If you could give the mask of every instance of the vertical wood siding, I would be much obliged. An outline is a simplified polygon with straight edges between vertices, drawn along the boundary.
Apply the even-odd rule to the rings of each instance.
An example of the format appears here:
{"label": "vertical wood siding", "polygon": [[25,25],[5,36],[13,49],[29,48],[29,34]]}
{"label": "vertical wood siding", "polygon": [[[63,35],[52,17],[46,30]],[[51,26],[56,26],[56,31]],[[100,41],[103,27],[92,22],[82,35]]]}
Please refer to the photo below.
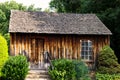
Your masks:
{"label": "vertical wood siding", "polygon": [[[43,51],[42,52],[47,51],[49,52],[53,59],[63,58],[74,59],[80,59],[81,53],[80,55],[81,49],[81,44],[80,40],[91,40],[93,44],[94,60],[95,62],[97,55],[104,45],[109,45],[110,43],[110,41],[109,36],[105,35],[107,36],[103,36],[87,35],[88,36],[82,35],[64,35],[42,34],[31,34],[25,33],[27,34],[17,33],[11,33],[10,36],[10,54],[13,55],[18,55],[24,51],[28,54],[32,61],[35,58],[36,59],[35,55],[36,56],[40,56],[37,58],[39,61],[41,56],[43,58],[41,53],[40,54],[40,49],[43,48]],[[40,40],[45,40],[42,43],[42,44],[40,44]],[[35,40],[37,40],[37,44],[35,44]],[[43,43],[43,47],[41,47],[41,46]],[[38,48],[35,47],[40,47]]]}

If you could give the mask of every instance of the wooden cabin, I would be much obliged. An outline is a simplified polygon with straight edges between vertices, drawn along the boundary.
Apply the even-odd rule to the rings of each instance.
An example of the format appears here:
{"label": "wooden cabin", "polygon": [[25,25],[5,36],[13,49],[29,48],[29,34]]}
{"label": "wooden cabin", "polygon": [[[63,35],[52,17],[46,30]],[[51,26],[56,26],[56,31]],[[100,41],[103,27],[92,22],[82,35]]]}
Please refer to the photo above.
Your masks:
{"label": "wooden cabin", "polygon": [[10,35],[10,55],[18,55],[22,53],[28,54],[27,55],[28,57],[30,62],[37,63],[43,63],[44,61],[43,56],[44,52],[48,52],[51,55],[52,59],[66,58],[69,59],[80,59],[84,61],[90,66],[95,67],[96,63],[97,56],[102,48],[103,46],[111,44],[110,43],[110,35],[112,34],[108,28],[103,24],[95,14],[83,14],[63,13],[52,13],[40,12],[36,12],[20,11],[12,10],[11,12],[9,29]]}

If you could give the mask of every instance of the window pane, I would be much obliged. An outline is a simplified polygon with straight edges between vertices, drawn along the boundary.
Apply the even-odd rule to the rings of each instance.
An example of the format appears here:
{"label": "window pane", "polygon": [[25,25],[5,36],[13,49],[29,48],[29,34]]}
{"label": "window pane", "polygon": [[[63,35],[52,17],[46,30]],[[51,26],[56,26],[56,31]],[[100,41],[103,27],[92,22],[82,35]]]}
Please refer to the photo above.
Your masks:
{"label": "window pane", "polygon": [[88,56],[85,56],[85,59],[88,59]]}
{"label": "window pane", "polygon": [[89,51],[89,55],[92,55],[92,51]]}
{"label": "window pane", "polygon": [[86,47],[86,51],[88,51],[88,47]]}
{"label": "window pane", "polygon": [[82,56],[82,59],[84,59],[84,56]]}
{"label": "window pane", "polygon": [[85,42],[84,46],[87,47],[88,46],[88,42]]}
{"label": "window pane", "polygon": [[85,47],[82,47],[82,51],[85,51]]}
{"label": "window pane", "polygon": [[90,40],[88,43],[88,46],[92,46],[92,42]]}
{"label": "window pane", "polygon": [[89,60],[92,60],[92,56],[89,56]]}
{"label": "window pane", "polygon": [[81,55],[83,56],[84,55],[84,51],[81,51]]}
{"label": "window pane", "polygon": [[88,52],[86,50],[85,53],[86,57],[88,54]]}
{"label": "window pane", "polygon": [[92,47],[89,47],[89,51],[92,51]]}
{"label": "window pane", "polygon": [[82,45],[83,47],[85,44],[83,40]]}

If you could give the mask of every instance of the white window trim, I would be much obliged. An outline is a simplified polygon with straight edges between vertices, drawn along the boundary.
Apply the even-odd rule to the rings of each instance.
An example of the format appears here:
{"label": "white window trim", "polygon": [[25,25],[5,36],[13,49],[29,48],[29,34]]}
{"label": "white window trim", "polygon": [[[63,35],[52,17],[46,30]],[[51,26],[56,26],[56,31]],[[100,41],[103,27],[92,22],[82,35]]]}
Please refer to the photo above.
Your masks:
{"label": "white window trim", "polygon": [[[93,42],[91,40],[80,40],[81,50],[80,50],[81,59],[82,59],[82,61],[87,61],[88,62],[88,61],[93,61]],[[87,45],[85,45],[84,46],[82,45],[83,42],[87,42]],[[91,42],[92,43],[91,45],[89,45],[89,42]],[[87,55],[85,55],[85,51],[87,52]],[[90,48],[89,47],[91,47],[92,48],[92,50],[90,50]],[[82,53],[84,51],[84,54],[82,55]],[[86,50],[82,50],[82,48]],[[91,51],[91,55],[90,55],[90,51]],[[82,59],[82,56],[83,56],[83,59]],[[85,58],[87,56],[87,59]],[[90,56],[91,56],[91,59],[90,59]],[[84,48],[83,47],[84,47]]]}

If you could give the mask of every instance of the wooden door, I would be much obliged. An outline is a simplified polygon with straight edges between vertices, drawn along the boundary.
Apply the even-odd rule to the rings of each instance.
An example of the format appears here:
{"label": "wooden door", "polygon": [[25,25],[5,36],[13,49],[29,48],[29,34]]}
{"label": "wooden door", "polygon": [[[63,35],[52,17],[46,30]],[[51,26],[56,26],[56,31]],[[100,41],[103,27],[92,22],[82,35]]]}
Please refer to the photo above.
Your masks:
{"label": "wooden door", "polygon": [[43,39],[35,38],[37,39],[34,38],[30,41],[32,41],[31,44],[31,62],[36,63],[34,64],[42,63],[43,62],[43,58],[44,46],[44,40]]}

